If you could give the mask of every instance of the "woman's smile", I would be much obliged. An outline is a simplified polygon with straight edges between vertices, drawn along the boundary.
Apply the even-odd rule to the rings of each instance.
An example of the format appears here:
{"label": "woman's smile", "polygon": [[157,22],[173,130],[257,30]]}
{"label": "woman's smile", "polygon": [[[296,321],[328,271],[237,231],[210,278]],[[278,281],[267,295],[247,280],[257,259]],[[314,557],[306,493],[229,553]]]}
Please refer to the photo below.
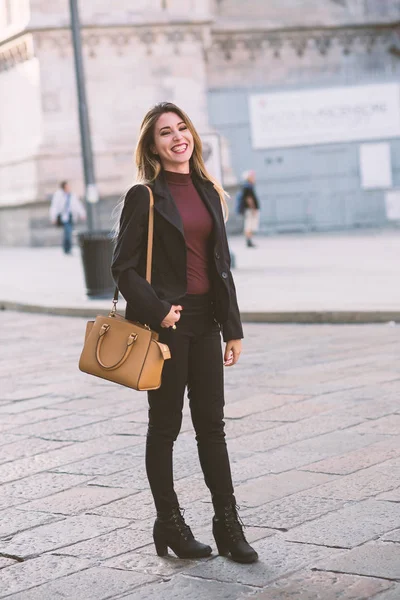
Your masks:
{"label": "woman's smile", "polygon": [[171,150],[175,153],[179,154],[183,154],[187,150],[188,146],[188,144],[184,143],[182,144],[176,145],[171,148]]}

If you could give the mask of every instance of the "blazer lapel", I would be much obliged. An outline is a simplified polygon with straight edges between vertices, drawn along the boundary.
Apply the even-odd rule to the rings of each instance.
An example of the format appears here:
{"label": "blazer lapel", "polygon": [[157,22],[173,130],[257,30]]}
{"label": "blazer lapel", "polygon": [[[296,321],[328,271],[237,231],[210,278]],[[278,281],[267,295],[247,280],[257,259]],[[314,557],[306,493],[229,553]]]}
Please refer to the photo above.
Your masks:
{"label": "blazer lapel", "polygon": [[180,232],[184,238],[184,231],[182,221],[178,210],[170,193],[163,173],[161,173],[154,182],[153,186],[153,190],[155,201],[154,207],[160,215],[180,231]]}
{"label": "blazer lapel", "polygon": [[213,230],[213,234],[216,240],[220,238],[221,228],[221,221],[219,205],[220,201],[219,197],[213,186],[211,182],[205,181],[204,182],[197,177],[193,177],[193,181],[198,192],[205,203],[212,217],[214,226]]}
{"label": "blazer lapel", "polygon": [[[155,210],[172,225],[179,230],[184,238],[184,229],[180,215],[175,203],[171,195],[163,172],[162,171],[152,185],[155,201]],[[198,192],[205,203],[212,217],[214,226],[213,231],[215,239],[219,239],[221,232],[221,221],[220,210],[218,204],[220,202],[219,197],[211,182],[201,180],[198,176],[193,176],[193,182]]]}

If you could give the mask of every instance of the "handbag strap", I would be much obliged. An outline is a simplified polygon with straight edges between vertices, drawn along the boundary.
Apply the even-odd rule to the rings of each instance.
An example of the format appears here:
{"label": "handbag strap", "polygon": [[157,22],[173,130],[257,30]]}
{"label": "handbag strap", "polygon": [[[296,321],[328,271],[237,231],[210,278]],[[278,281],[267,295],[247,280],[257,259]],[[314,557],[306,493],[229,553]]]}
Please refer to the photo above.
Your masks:
{"label": "handbag strap", "polygon": [[[148,185],[144,186],[148,189],[149,193],[149,197],[150,203],[149,208],[148,231],[147,250],[146,273],[146,279],[149,284],[151,284],[152,257],[153,249],[154,220],[154,198],[152,190]],[[110,314],[115,314],[116,310],[116,305],[118,301],[119,294],[119,290],[117,286],[116,286],[113,299],[113,308]]]}

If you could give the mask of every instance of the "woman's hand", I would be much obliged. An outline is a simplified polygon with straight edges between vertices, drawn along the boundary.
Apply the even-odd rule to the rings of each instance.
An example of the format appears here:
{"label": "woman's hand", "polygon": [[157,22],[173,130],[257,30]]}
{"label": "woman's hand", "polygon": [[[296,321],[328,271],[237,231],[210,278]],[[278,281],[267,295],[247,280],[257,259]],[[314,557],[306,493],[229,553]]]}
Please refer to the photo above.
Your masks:
{"label": "woman's hand", "polygon": [[242,343],[240,339],[236,340],[233,340],[226,342],[224,357],[224,366],[232,366],[238,362],[239,358],[242,348]]}
{"label": "woman's hand", "polygon": [[180,317],[180,312],[183,308],[182,306],[178,305],[172,305],[170,311],[161,323],[162,328],[167,328],[172,327],[179,321]]}

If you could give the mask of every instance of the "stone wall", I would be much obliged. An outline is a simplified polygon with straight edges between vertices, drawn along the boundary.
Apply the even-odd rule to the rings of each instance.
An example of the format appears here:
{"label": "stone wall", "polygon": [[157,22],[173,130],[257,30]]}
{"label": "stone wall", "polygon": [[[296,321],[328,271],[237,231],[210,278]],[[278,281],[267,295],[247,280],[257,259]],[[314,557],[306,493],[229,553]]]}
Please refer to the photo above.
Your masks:
{"label": "stone wall", "polygon": [[[207,36],[208,2],[195,0],[185,3],[185,12],[179,11],[179,2],[168,2],[169,11],[164,11],[164,2],[158,1],[130,4],[123,0],[118,0],[112,4],[111,14],[107,2],[80,3],[82,18],[82,38],[89,112],[96,177],[101,197],[118,199],[134,180],[133,153],[141,120],[148,108],[157,102],[169,100],[176,103],[189,113],[199,130],[209,131],[206,100],[207,87],[204,54],[204,40]],[[32,237],[28,232],[44,226],[43,215],[34,222],[29,204],[37,208],[50,197],[62,179],[68,179],[76,192],[83,196],[83,181],[76,87],[67,0],[57,0],[48,11],[48,3],[42,0],[31,0],[31,19],[25,29],[32,32],[2,45],[5,69],[0,74],[0,87],[7,90],[8,112],[1,111],[0,164],[0,223],[16,218],[9,205],[21,205],[17,229],[0,226],[0,243],[39,243],[41,236]],[[29,37],[30,45],[29,53],[18,50],[23,40]],[[27,77],[27,71],[35,66],[35,76]],[[15,145],[15,155],[8,154]],[[17,100],[10,103],[9,97]]]}

